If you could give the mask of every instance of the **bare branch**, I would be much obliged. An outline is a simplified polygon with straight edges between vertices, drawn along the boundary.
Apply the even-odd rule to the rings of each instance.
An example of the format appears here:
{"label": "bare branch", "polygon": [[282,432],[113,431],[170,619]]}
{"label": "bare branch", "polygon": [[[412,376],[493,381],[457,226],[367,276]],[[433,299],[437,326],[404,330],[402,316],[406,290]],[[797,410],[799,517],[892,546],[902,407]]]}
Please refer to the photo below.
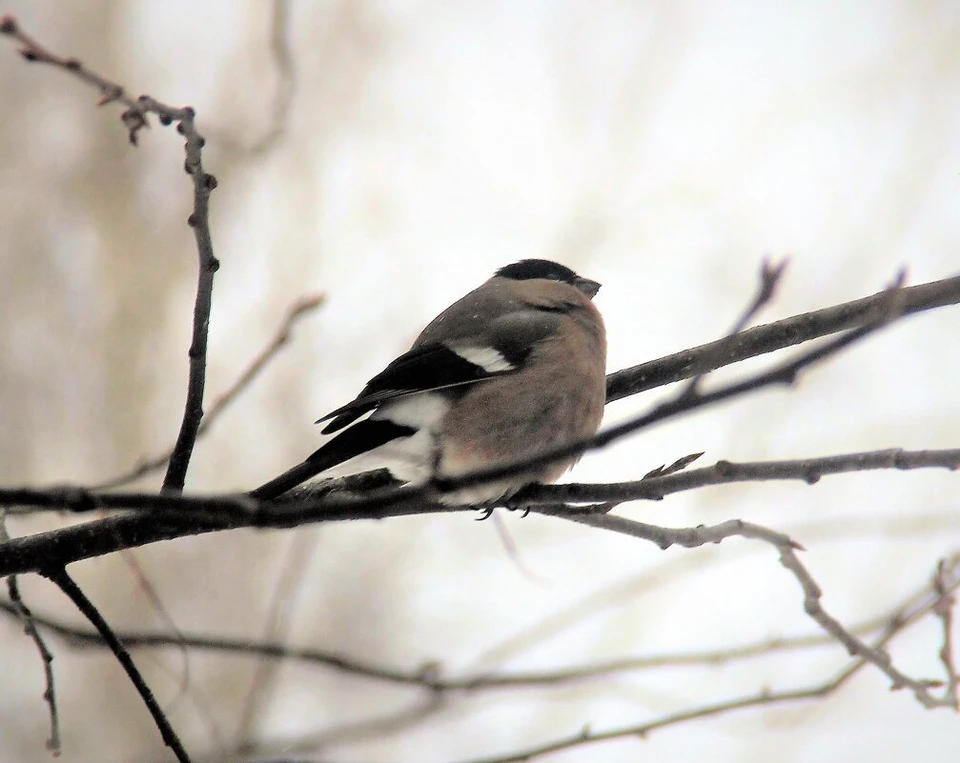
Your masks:
{"label": "bare branch", "polygon": [[[628,736],[642,736],[657,729],[734,710],[823,697],[832,693],[868,664],[865,658],[860,657],[829,682],[802,689],[775,692],[768,691],[672,714],[638,725],[586,736],[579,734],[505,757],[483,759],[489,763],[529,759],[557,750]],[[384,676],[382,667],[365,673],[364,665],[336,657],[329,663],[330,655],[317,650],[299,650],[262,644],[253,645],[227,640],[221,642],[188,635],[193,646],[246,653],[251,651],[273,657],[312,660],[343,671],[396,682],[422,685],[433,691],[451,689],[471,690],[489,687],[550,683],[566,680],[561,671],[554,673],[466,677],[440,685],[431,683],[430,673],[435,669],[428,666],[418,673],[387,672]],[[897,635],[935,609],[960,586],[960,555],[955,555],[943,564],[938,579],[910,597],[890,615],[876,622],[862,625],[867,630],[883,627],[883,632],[871,643],[874,649],[880,650]],[[104,645],[100,635],[67,626],[43,617],[36,617],[37,622],[77,645]],[[759,653],[768,649],[797,648],[833,643],[833,638],[828,636],[810,636],[742,647],[743,652]],[[295,750],[309,749],[332,741],[326,733],[315,739],[256,744],[256,751],[275,747],[289,753]],[[121,639],[130,647],[171,645],[174,639],[162,634],[124,634]],[[368,733],[385,731],[378,725],[369,727],[363,726]],[[416,711],[408,721],[421,717]],[[708,652],[701,656],[706,660],[712,659]],[[664,664],[687,664],[683,660]],[[439,707],[433,699],[428,706]],[[2,604],[3,608],[10,612],[10,605]]]}
{"label": "bare branch", "polygon": [[[885,291],[872,296],[799,315],[744,331],[734,336],[725,338],[609,374],[607,378],[607,403],[652,389],[699,375],[754,357],[842,331],[862,326],[874,320],[878,307],[887,297]],[[936,308],[960,303],[960,276],[902,289],[900,309],[904,316]]]}
{"label": "bare branch", "polygon": [[601,484],[571,483],[556,485],[539,485],[523,493],[515,502],[520,508],[541,503],[604,501],[660,500],[667,495],[708,486],[755,481],[798,480],[810,485],[816,484],[823,476],[885,469],[908,470],[928,468],[943,468],[954,471],[960,468],[960,448],[954,449],[910,451],[898,448],[843,454],[805,459],[740,463],[722,460],[709,467],[680,471],[655,472],[639,481]]}
{"label": "bare branch", "polygon": [[862,657],[886,674],[891,681],[893,690],[908,688],[925,708],[932,708],[956,705],[955,699],[933,697],[929,689],[943,685],[942,681],[913,679],[896,668],[888,655],[869,646],[846,629],[821,606],[822,590],[800,560],[796,552],[804,548],[787,536],[762,526],[740,520],[731,520],[712,526],[671,529],[647,524],[610,514],[589,515],[585,514],[566,515],[548,510],[533,509],[541,513],[651,541],[663,549],[678,545],[689,548],[720,542],[730,537],[737,536],[764,541],[777,548],[781,564],[792,573],[803,590],[805,612],[841,644],[845,647],[850,655]]}
{"label": "bare branch", "polygon": [[[45,747],[55,756],[59,756],[61,752],[61,743],[54,677],[52,665],[54,657],[38,630],[36,621],[31,611],[23,601],[20,593],[17,575],[10,575],[7,580],[8,594],[10,598],[8,609],[20,622],[26,635],[33,641],[40,655],[44,670],[45,688],[42,696],[49,709],[50,734]],[[6,511],[0,507],[0,541],[6,541],[10,539],[6,526]]]}
{"label": "bare branch", "polygon": [[[432,660],[413,670],[405,670],[360,660],[331,650],[295,647],[285,644],[188,633],[116,632],[116,636],[128,649],[145,648],[185,648],[284,660],[291,659],[323,666],[345,674],[399,685],[418,686],[434,692],[472,692],[492,689],[529,688],[560,685],[622,673],[671,667],[715,665],[747,659],[779,651],[792,651],[836,644],[835,637],[826,633],[766,639],[724,649],[688,651],[623,658],[573,665],[555,670],[516,672],[485,672],[451,677],[444,677],[441,661]],[[929,583],[907,598],[887,614],[864,621],[848,629],[852,633],[866,635],[882,628],[888,631],[916,618],[916,612],[928,612],[960,585],[955,569],[960,563],[960,554],[944,563],[945,571],[939,582]],[[61,638],[75,648],[101,648],[107,645],[97,633],[70,625],[54,618],[33,615],[35,623]],[[13,603],[0,601],[0,610],[15,615]]]}
{"label": "bare branch", "polygon": [[[296,647],[281,643],[184,633],[114,632],[127,649],[183,648],[281,660],[294,660],[320,665],[341,673],[398,685],[418,686],[433,692],[473,692],[494,689],[525,688],[556,686],[630,672],[677,667],[712,666],[748,659],[773,652],[801,650],[835,644],[833,637],[822,633],[766,639],[728,648],[702,651],[685,651],[591,662],[553,670],[518,672],[485,672],[444,678],[440,661],[430,661],[411,671],[362,661],[331,650]],[[97,633],[70,625],[52,618],[34,615],[35,622],[75,648],[102,648],[107,645]],[[899,618],[899,613],[907,607],[904,603],[894,614],[870,619],[850,628],[850,632],[868,634]],[[15,608],[11,602],[0,601],[0,610],[15,616]],[[929,599],[929,586],[923,592]]]}
{"label": "bare branch", "polygon": [[[302,584],[309,562],[317,543],[317,535],[310,533],[295,533],[288,536],[289,544],[283,555],[282,565],[276,583],[272,588],[270,604],[263,628],[263,641],[285,642],[295,612],[298,595],[304,592]],[[253,746],[262,713],[274,697],[282,663],[261,657],[257,662],[241,707],[234,734],[237,748],[245,751]]]}
{"label": "bare branch", "polygon": [[274,148],[285,132],[296,86],[296,71],[289,38],[290,6],[289,0],[273,0],[270,27],[270,49],[278,77],[277,87],[271,112],[271,123],[267,132],[248,148],[251,155],[261,155]]}
{"label": "bare branch", "polygon": [[[242,495],[179,496],[147,493],[101,493],[78,488],[29,489],[0,488],[0,506],[30,506],[81,513],[102,510],[136,510],[142,515],[114,517],[0,542],[0,576],[41,570],[46,564],[64,564],[158,541],[240,527],[291,527],[310,522],[374,519],[415,514],[473,511],[472,507],[453,507],[421,500],[416,489],[371,490],[372,498],[321,492],[284,504],[261,501]],[[567,507],[560,502],[658,500],[669,494],[705,486],[753,480],[797,479],[811,484],[824,475],[876,469],[959,468],[960,449],[913,451],[892,449],[811,459],[750,463],[719,462],[712,467],[678,472],[627,483],[539,485],[519,495],[514,505],[523,508],[539,506],[540,512],[568,516],[598,512],[594,507]]]}
{"label": "bare branch", "polygon": [[956,604],[955,590],[957,586],[956,571],[946,560],[940,560],[934,579],[934,589],[937,595],[937,601],[933,611],[942,621],[943,642],[939,655],[946,674],[945,699],[950,702],[955,709],[960,707],[960,697],[958,690],[960,683],[955,661],[955,647],[953,639],[954,611]]}
{"label": "bare branch", "polygon": [[189,106],[174,108],[146,95],[131,99],[122,86],[87,69],[78,59],[60,57],[50,52],[25,33],[13,15],[5,15],[0,20],[0,33],[10,36],[22,46],[20,52],[27,61],[47,64],[63,70],[98,89],[101,94],[99,105],[117,102],[127,107],[120,117],[128,130],[130,143],[136,146],[139,130],[149,126],[148,113],[156,114],[163,125],[177,124],[176,130],[185,138],[185,170],[192,180],[194,191],[194,208],[187,221],[194,231],[199,259],[199,271],[189,358],[189,375],[185,407],[180,429],[163,484],[164,492],[177,493],[182,491],[203,413],[203,396],[205,383],[207,342],[214,275],[219,268],[219,262],[214,255],[209,223],[209,197],[217,185],[216,177],[203,171],[202,152],[205,141],[196,128],[194,109]]}
{"label": "bare branch", "polygon": [[[743,331],[764,306],[772,300],[779,282],[786,270],[788,263],[787,259],[772,265],[768,259],[764,259],[761,266],[757,293],[751,302],[738,318],[726,336],[727,339]],[[701,372],[691,377],[688,383],[682,392],[680,396],[691,396],[695,394],[702,379],[711,369],[705,368]]]}
{"label": "bare branch", "polygon": [[[297,758],[290,758],[291,753],[314,752],[331,746],[353,743],[368,739],[381,739],[388,735],[407,730],[418,725],[443,710],[448,703],[442,695],[434,694],[423,698],[419,698],[405,707],[380,715],[349,722],[313,733],[304,734],[300,733],[253,743],[237,751],[244,755],[283,754],[282,759],[271,758],[269,763],[301,763]],[[313,759],[302,763],[316,763]]]}

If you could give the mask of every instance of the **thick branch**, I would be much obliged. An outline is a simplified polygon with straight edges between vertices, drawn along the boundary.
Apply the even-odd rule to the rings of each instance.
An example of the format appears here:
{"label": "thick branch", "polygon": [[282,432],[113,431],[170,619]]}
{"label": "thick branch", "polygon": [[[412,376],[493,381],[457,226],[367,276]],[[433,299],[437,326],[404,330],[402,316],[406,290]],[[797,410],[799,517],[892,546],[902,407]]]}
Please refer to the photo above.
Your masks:
{"label": "thick branch", "polygon": [[[351,519],[377,519],[421,513],[468,511],[471,507],[451,507],[416,499],[388,504],[359,497],[314,495],[285,507],[240,495],[180,496],[146,493],[100,493],[74,488],[48,489],[0,489],[0,506],[27,505],[78,512],[136,509],[141,514],[115,517],[0,542],[0,575],[39,571],[46,563],[66,564],[128,548],[190,535],[251,526],[289,527],[316,521],[339,521]],[[960,463],[960,449],[916,451],[891,449],[800,460],[748,463],[719,462],[712,467],[678,472],[627,483],[540,485],[525,492],[517,504],[522,507],[543,506],[542,511],[569,516],[585,510],[564,506],[560,502],[658,500],[672,493],[725,483],[782,479],[812,483],[824,475],[876,469],[957,468]]]}

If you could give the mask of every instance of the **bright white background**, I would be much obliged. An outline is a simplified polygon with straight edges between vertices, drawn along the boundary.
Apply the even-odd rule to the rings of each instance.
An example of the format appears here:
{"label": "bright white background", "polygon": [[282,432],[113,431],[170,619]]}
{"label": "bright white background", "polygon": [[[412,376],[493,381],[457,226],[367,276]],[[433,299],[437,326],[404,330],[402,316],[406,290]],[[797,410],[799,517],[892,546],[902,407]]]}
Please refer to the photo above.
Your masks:
{"label": "bright white background", "polygon": [[[215,288],[208,387],[215,396],[271,337],[290,302],[307,292],[324,291],[328,300],[266,374],[199,445],[187,486],[196,491],[250,488],[294,463],[320,442],[311,421],[350,398],[442,308],[507,262],[526,257],[552,257],[605,284],[597,300],[608,322],[610,371],[719,337],[750,298],[763,255],[792,257],[787,278],[765,321],[874,293],[906,265],[911,284],[951,276],[960,271],[960,6],[953,2],[438,2],[294,2],[288,37],[297,79],[282,138],[266,153],[244,151],[269,130],[277,82],[267,2],[103,1],[78,4],[21,1],[6,5],[39,40],[140,92],[196,107],[208,144],[204,161],[221,182],[212,202],[214,244],[222,265]],[[264,533],[242,532],[163,544],[135,553],[172,619],[181,629],[260,639],[276,604],[288,622],[285,639],[408,669],[436,659],[448,670],[550,668],[599,658],[714,648],[812,631],[796,584],[768,548],[737,539],[707,550],[668,550],[549,519],[505,517],[524,568],[507,555],[492,524],[457,515]],[[178,135],[156,127],[129,149],[115,109],[93,109],[93,94],[59,72],[24,65],[5,39],[0,55],[0,477],[4,484],[94,483],[172,442],[182,407],[196,256],[185,220],[191,203]],[[807,375],[796,388],[775,390],[653,430],[584,459],[571,476],[581,481],[632,479],[690,452],[706,450],[704,461],[795,458],[889,447],[957,447],[960,313],[950,308],[910,319]],[[847,624],[888,611],[931,577],[937,559],[960,547],[957,474],[891,472],[827,478],[819,483],[723,487],[621,509],[628,516],[679,527],[743,518],[789,532],[810,549],[803,557],[825,590],[825,606]],[[432,763],[501,754],[591,727],[600,730],[759,691],[807,686],[829,678],[845,661],[840,646],[723,667],[650,671],[540,692],[506,691],[456,699],[421,721],[303,754],[321,759]],[[830,700],[737,713],[551,757],[552,762],[957,760],[960,726],[950,711],[929,712],[868,669]],[[238,725],[255,666],[248,660],[190,655],[187,695],[179,691],[185,660],[175,650],[135,655],[197,760],[210,760],[245,736],[282,742],[416,706],[423,694],[288,662],[245,731]],[[67,761],[166,760],[146,712],[113,660],[53,641]],[[0,620],[0,758],[47,761],[40,661],[16,623]],[[117,557],[78,564],[74,573],[117,628],[168,628],[126,561]],[[895,642],[894,660],[912,675],[940,677],[938,625],[930,621]],[[49,585],[24,578],[26,601],[37,610],[80,620]],[[608,423],[648,407],[663,391],[612,404]],[[536,637],[525,634],[586,601],[593,607]],[[10,523],[22,534],[62,521]],[[299,583],[281,584],[285,564]]]}

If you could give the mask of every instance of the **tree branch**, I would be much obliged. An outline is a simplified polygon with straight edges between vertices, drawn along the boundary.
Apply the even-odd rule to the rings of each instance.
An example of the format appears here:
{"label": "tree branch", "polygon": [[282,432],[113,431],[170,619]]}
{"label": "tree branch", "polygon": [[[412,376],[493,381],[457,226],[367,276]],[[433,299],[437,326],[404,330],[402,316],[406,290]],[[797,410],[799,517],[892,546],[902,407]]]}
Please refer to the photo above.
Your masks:
{"label": "tree branch", "polygon": [[760,540],[774,546],[778,551],[781,563],[796,579],[803,591],[805,612],[829,634],[845,647],[851,656],[860,656],[885,673],[892,682],[891,690],[908,688],[925,708],[949,707],[958,708],[957,698],[946,695],[942,698],[933,696],[929,689],[943,685],[942,681],[913,679],[896,668],[887,654],[869,646],[846,629],[821,606],[822,590],[796,554],[802,547],[786,535],[756,524],[739,520],[731,520],[712,526],[672,529],[647,524],[610,514],[583,514],[567,515],[548,510],[532,509],[548,515],[654,542],[663,550],[675,545],[691,548],[719,542],[734,536]]}
{"label": "tree branch", "polygon": [[64,58],[50,52],[25,33],[14,16],[5,15],[0,18],[0,33],[16,40],[21,45],[20,54],[28,61],[54,66],[97,88],[101,94],[98,106],[117,102],[127,107],[121,115],[131,144],[137,145],[139,130],[149,127],[148,114],[156,114],[163,125],[177,124],[177,130],[185,139],[185,170],[192,180],[194,192],[194,207],[188,221],[194,232],[199,258],[199,268],[191,344],[189,350],[189,369],[187,395],[180,429],[163,484],[164,492],[178,493],[182,491],[203,413],[203,396],[205,383],[207,343],[214,275],[219,268],[219,262],[214,255],[209,223],[209,197],[217,185],[216,177],[203,171],[202,152],[205,141],[196,128],[194,108],[187,106],[178,108],[167,105],[145,94],[133,100],[122,86],[88,69],[76,58]]}
{"label": "tree branch", "polygon": [[943,468],[954,471],[960,468],[960,449],[908,451],[900,448],[844,454],[804,459],[740,463],[722,460],[709,467],[673,472],[663,475],[655,471],[653,476],[636,481],[604,484],[571,483],[555,485],[538,485],[515,500],[519,508],[547,503],[659,500],[668,495],[693,489],[724,484],[781,480],[799,480],[811,485],[816,484],[823,476],[885,469],[908,470],[927,468]]}
{"label": "tree branch", "polygon": [[[754,357],[796,345],[817,338],[861,326],[873,320],[879,305],[887,298],[884,290],[871,296],[795,316],[772,323],[756,327],[728,337],[609,374],[607,378],[607,403],[699,375]],[[902,316],[960,303],[960,275],[947,279],[901,289],[900,307]]]}
{"label": "tree branch", "polygon": [[[81,513],[102,510],[135,510],[140,514],[113,517],[0,542],[0,576],[41,570],[46,563],[66,564],[150,543],[216,531],[256,526],[289,527],[310,522],[374,519],[417,514],[471,511],[473,507],[455,507],[415,500],[384,506],[363,497],[337,495],[337,491],[313,494],[286,508],[271,502],[261,502],[243,495],[177,496],[148,493],[100,493],[79,488],[23,489],[0,488],[0,506],[31,506]],[[706,486],[756,480],[793,479],[813,484],[823,475],[878,469],[958,468],[960,449],[913,451],[890,449],[801,460],[743,463],[720,461],[711,467],[668,474],[627,483],[540,485],[524,492],[514,503],[518,508],[540,507],[540,512],[568,516],[593,510],[565,505],[560,502],[659,500],[667,495]]]}
{"label": "tree branch", "polygon": [[[61,743],[54,676],[52,665],[54,657],[37,628],[37,621],[22,599],[19,588],[18,576],[12,575],[7,578],[7,585],[10,602],[4,604],[4,608],[19,620],[26,635],[34,642],[42,661],[45,681],[45,689],[42,696],[49,709],[50,734],[45,747],[55,756],[59,756],[61,751]],[[0,541],[8,541],[10,538],[6,528],[6,511],[0,507]]]}
{"label": "tree branch", "polygon": [[173,752],[180,763],[190,763],[190,758],[177,735],[154,697],[152,692],[133,662],[129,654],[98,610],[64,569],[51,567],[40,573],[60,588],[94,627],[106,643],[117,660],[121,665],[143,700],[161,734],[163,741]]}

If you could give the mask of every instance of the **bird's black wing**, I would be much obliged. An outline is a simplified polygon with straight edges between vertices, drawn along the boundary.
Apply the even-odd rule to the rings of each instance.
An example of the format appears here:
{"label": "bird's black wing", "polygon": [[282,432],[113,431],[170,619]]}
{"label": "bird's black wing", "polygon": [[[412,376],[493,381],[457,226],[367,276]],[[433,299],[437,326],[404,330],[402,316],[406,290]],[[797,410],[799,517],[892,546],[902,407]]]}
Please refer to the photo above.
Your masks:
{"label": "bird's black wing", "polygon": [[338,431],[386,401],[417,393],[434,391],[473,383],[515,371],[517,366],[492,349],[480,350],[465,344],[452,344],[432,343],[416,347],[396,359],[369,381],[356,399],[322,417],[317,423],[333,419],[322,431],[326,434]]}

